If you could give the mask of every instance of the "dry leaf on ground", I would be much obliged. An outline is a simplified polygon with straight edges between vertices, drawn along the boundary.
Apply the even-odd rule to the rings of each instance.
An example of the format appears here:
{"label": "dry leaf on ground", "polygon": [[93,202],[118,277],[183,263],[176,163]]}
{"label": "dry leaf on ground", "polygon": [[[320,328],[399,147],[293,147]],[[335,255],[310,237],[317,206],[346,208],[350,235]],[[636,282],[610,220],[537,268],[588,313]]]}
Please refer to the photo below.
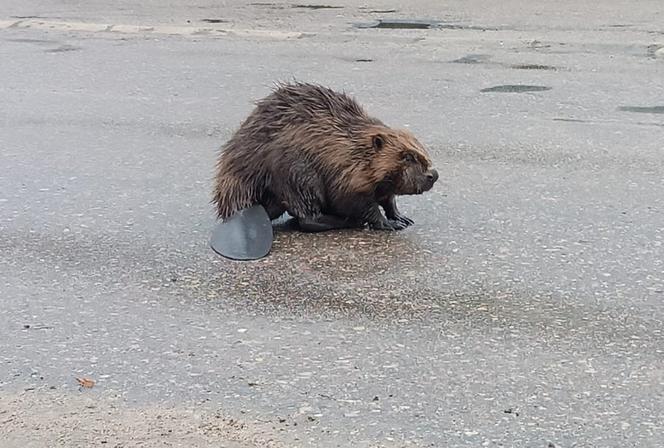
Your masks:
{"label": "dry leaf on ground", "polygon": [[76,379],[80,386],[86,388],[91,388],[95,385],[95,381],[91,379],[87,378],[79,378],[77,377]]}

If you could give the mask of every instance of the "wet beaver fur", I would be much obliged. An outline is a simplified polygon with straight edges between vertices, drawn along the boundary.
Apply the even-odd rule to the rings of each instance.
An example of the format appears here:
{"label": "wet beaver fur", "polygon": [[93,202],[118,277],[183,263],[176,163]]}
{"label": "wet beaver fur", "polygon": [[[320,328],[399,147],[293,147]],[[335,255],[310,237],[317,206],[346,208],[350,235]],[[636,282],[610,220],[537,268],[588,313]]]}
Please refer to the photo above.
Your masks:
{"label": "wet beaver fur", "polygon": [[299,82],[278,85],[270,95],[258,102],[256,107],[224,147],[218,159],[213,201],[220,219],[225,220],[240,210],[261,203],[272,220],[287,212],[297,220],[302,230],[312,232],[368,225],[371,229],[398,230],[408,227],[413,221],[400,213],[394,196],[420,194],[431,189],[438,178],[427,151],[409,131],[392,129],[379,120],[368,115],[353,98],[322,86]]}

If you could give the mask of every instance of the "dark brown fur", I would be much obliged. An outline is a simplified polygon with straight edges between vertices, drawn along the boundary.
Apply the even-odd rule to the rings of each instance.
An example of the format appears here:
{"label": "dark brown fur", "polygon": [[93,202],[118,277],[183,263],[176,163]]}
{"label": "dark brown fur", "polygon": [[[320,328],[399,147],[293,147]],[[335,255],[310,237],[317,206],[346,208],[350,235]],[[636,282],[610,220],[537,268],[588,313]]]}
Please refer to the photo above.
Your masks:
{"label": "dark brown fur", "polygon": [[[303,230],[318,231],[368,224],[375,229],[395,230],[407,227],[413,221],[398,213],[394,195],[419,194],[430,189],[438,178],[437,172],[431,168],[431,161],[425,149],[409,131],[391,129],[377,119],[368,115],[358,103],[348,96],[317,85],[297,83],[279,85],[274,92],[262,100],[224,147],[218,160],[213,201],[216,205],[219,218],[226,219],[238,211],[255,204],[263,205],[272,220],[287,212],[297,218]],[[380,211],[379,205],[384,208],[387,220]]]}

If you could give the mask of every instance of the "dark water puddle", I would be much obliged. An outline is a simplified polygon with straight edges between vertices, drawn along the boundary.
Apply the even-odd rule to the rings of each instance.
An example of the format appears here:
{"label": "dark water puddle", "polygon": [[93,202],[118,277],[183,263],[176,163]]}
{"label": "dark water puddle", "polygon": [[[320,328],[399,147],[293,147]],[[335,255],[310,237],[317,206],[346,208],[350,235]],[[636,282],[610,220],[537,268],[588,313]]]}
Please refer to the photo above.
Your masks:
{"label": "dark water puddle", "polygon": [[488,62],[491,56],[483,54],[469,54],[458,59],[451,61],[452,63],[469,64],[478,64]]}
{"label": "dark water puddle", "polygon": [[514,69],[527,70],[548,70],[553,71],[557,70],[557,68],[553,66],[536,64],[515,64],[517,65],[513,65],[510,67]]}
{"label": "dark water puddle", "polygon": [[478,26],[463,25],[455,24],[439,24],[434,27],[439,29],[458,30],[464,30],[485,31],[498,31],[498,28]]}
{"label": "dark water puddle", "polygon": [[591,123],[587,120],[570,118],[553,118],[553,121],[567,122],[580,123]]}
{"label": "dark water puddle", "polygon": [[285,6],[274,3],[264,2],[253,2],[255,3],[250,3],[251,6],[256,6],[265,7],[271,9],[284,9],[284,7]]}
{"label": "dark water puddle", "polygon": [[358,24],[354,25],[358,28],[391,29],[438,29],[461,30],[478,30],[482,31],[491,30],[497,30],[497,28],[490,28],[486,27],[465,25],[450,23],[445,23],[434,20],[398,19],[380,19],[374,22]]}
{"label": "dark water puddle", "polygon": [[664,123],[648,122],[644,122],[626,123],[621,120],[615,120],[595,121],[580,119],[569,118],[561,117],[557,117],[552,119],[553,121],[573,123],[596,124],[603,125],[626,124],[630,125],[647,126],[664,127]]}
{"label": "dark water puddle", "polygon": [[56,41],[49,40],[43,39],[21,38],[15,38],[11,39],[6,39],[6,41],[18,43],[24,43],[43,44],[53,44],[58,42]]}
{"label": "dark water puddle", "polygon": [[[451,63],[468,64],[486,64],[490,62],[491,55],[481,54],[469,54],[455,60],[450,61]],[[536,64],[520,64],[508,65],[500,63],[494,63],[494,65],[507,66],[513,69],[524,70],[542,70],[555,71],[559,69],[553,66]]]}
{"label": "dark water puddle", "polygon": [[356,63],[369,63],[374,62],[374,59],[369,57],[346,57],[341,56],[336,58],[338,59],[345,62]]}
{"label": "dark water puddle", "polygon": [[551,87],[546,86],[526,85],[499,85],[493,87],[485,88],[480,91],[486,93],[492,92],[503,93],[516,93],[537,92],[551,90]]}
{"label": "dark water puddle", "polygon": [[210,23],[214,24],[219,23],[228,23],[228,20],[223,19],[211,18],[207,18],[205,19],[201,19],[202,22]]}
{"label": "dark water puddle", "polygon": [[381,19],[376,22],[362,27],[367,28],[390,29],[429,29],[436,25],[436,22],[427,20],[413,20],[391,19],[387,20]]}
{"label": "dark water puddle", "polygon": [[641,113],[660,114],[664,114],[664,106],[621,106],[617,110],[628,112]]}
{"label": "dark water puddle", "polygon": [[45,50],[46,53],[59,53],[76,51],[81,50],[81,47],[79,47],[68,45],[61,45],[60,47],[53,49]]}
{"label": "dark water puddle", "polygon": [[345,8],[343,6],[323,5],[301,4],[297,4],[292,6],[293,8],[308,9],[316,10],[321,9],[341,9]]}

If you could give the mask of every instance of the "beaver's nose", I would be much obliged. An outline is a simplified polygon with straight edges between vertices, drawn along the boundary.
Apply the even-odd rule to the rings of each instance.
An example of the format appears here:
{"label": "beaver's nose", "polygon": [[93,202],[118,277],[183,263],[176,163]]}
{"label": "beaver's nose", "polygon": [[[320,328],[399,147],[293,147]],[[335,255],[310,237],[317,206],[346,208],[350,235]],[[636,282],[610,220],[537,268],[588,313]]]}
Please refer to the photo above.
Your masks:
{"label": "beaver's nose", "polygon": [[428,179],[433,183],[434,183],[438,180],[439,176],[437,171],[434,169],[430,169],[426,174],[427,179]]}

